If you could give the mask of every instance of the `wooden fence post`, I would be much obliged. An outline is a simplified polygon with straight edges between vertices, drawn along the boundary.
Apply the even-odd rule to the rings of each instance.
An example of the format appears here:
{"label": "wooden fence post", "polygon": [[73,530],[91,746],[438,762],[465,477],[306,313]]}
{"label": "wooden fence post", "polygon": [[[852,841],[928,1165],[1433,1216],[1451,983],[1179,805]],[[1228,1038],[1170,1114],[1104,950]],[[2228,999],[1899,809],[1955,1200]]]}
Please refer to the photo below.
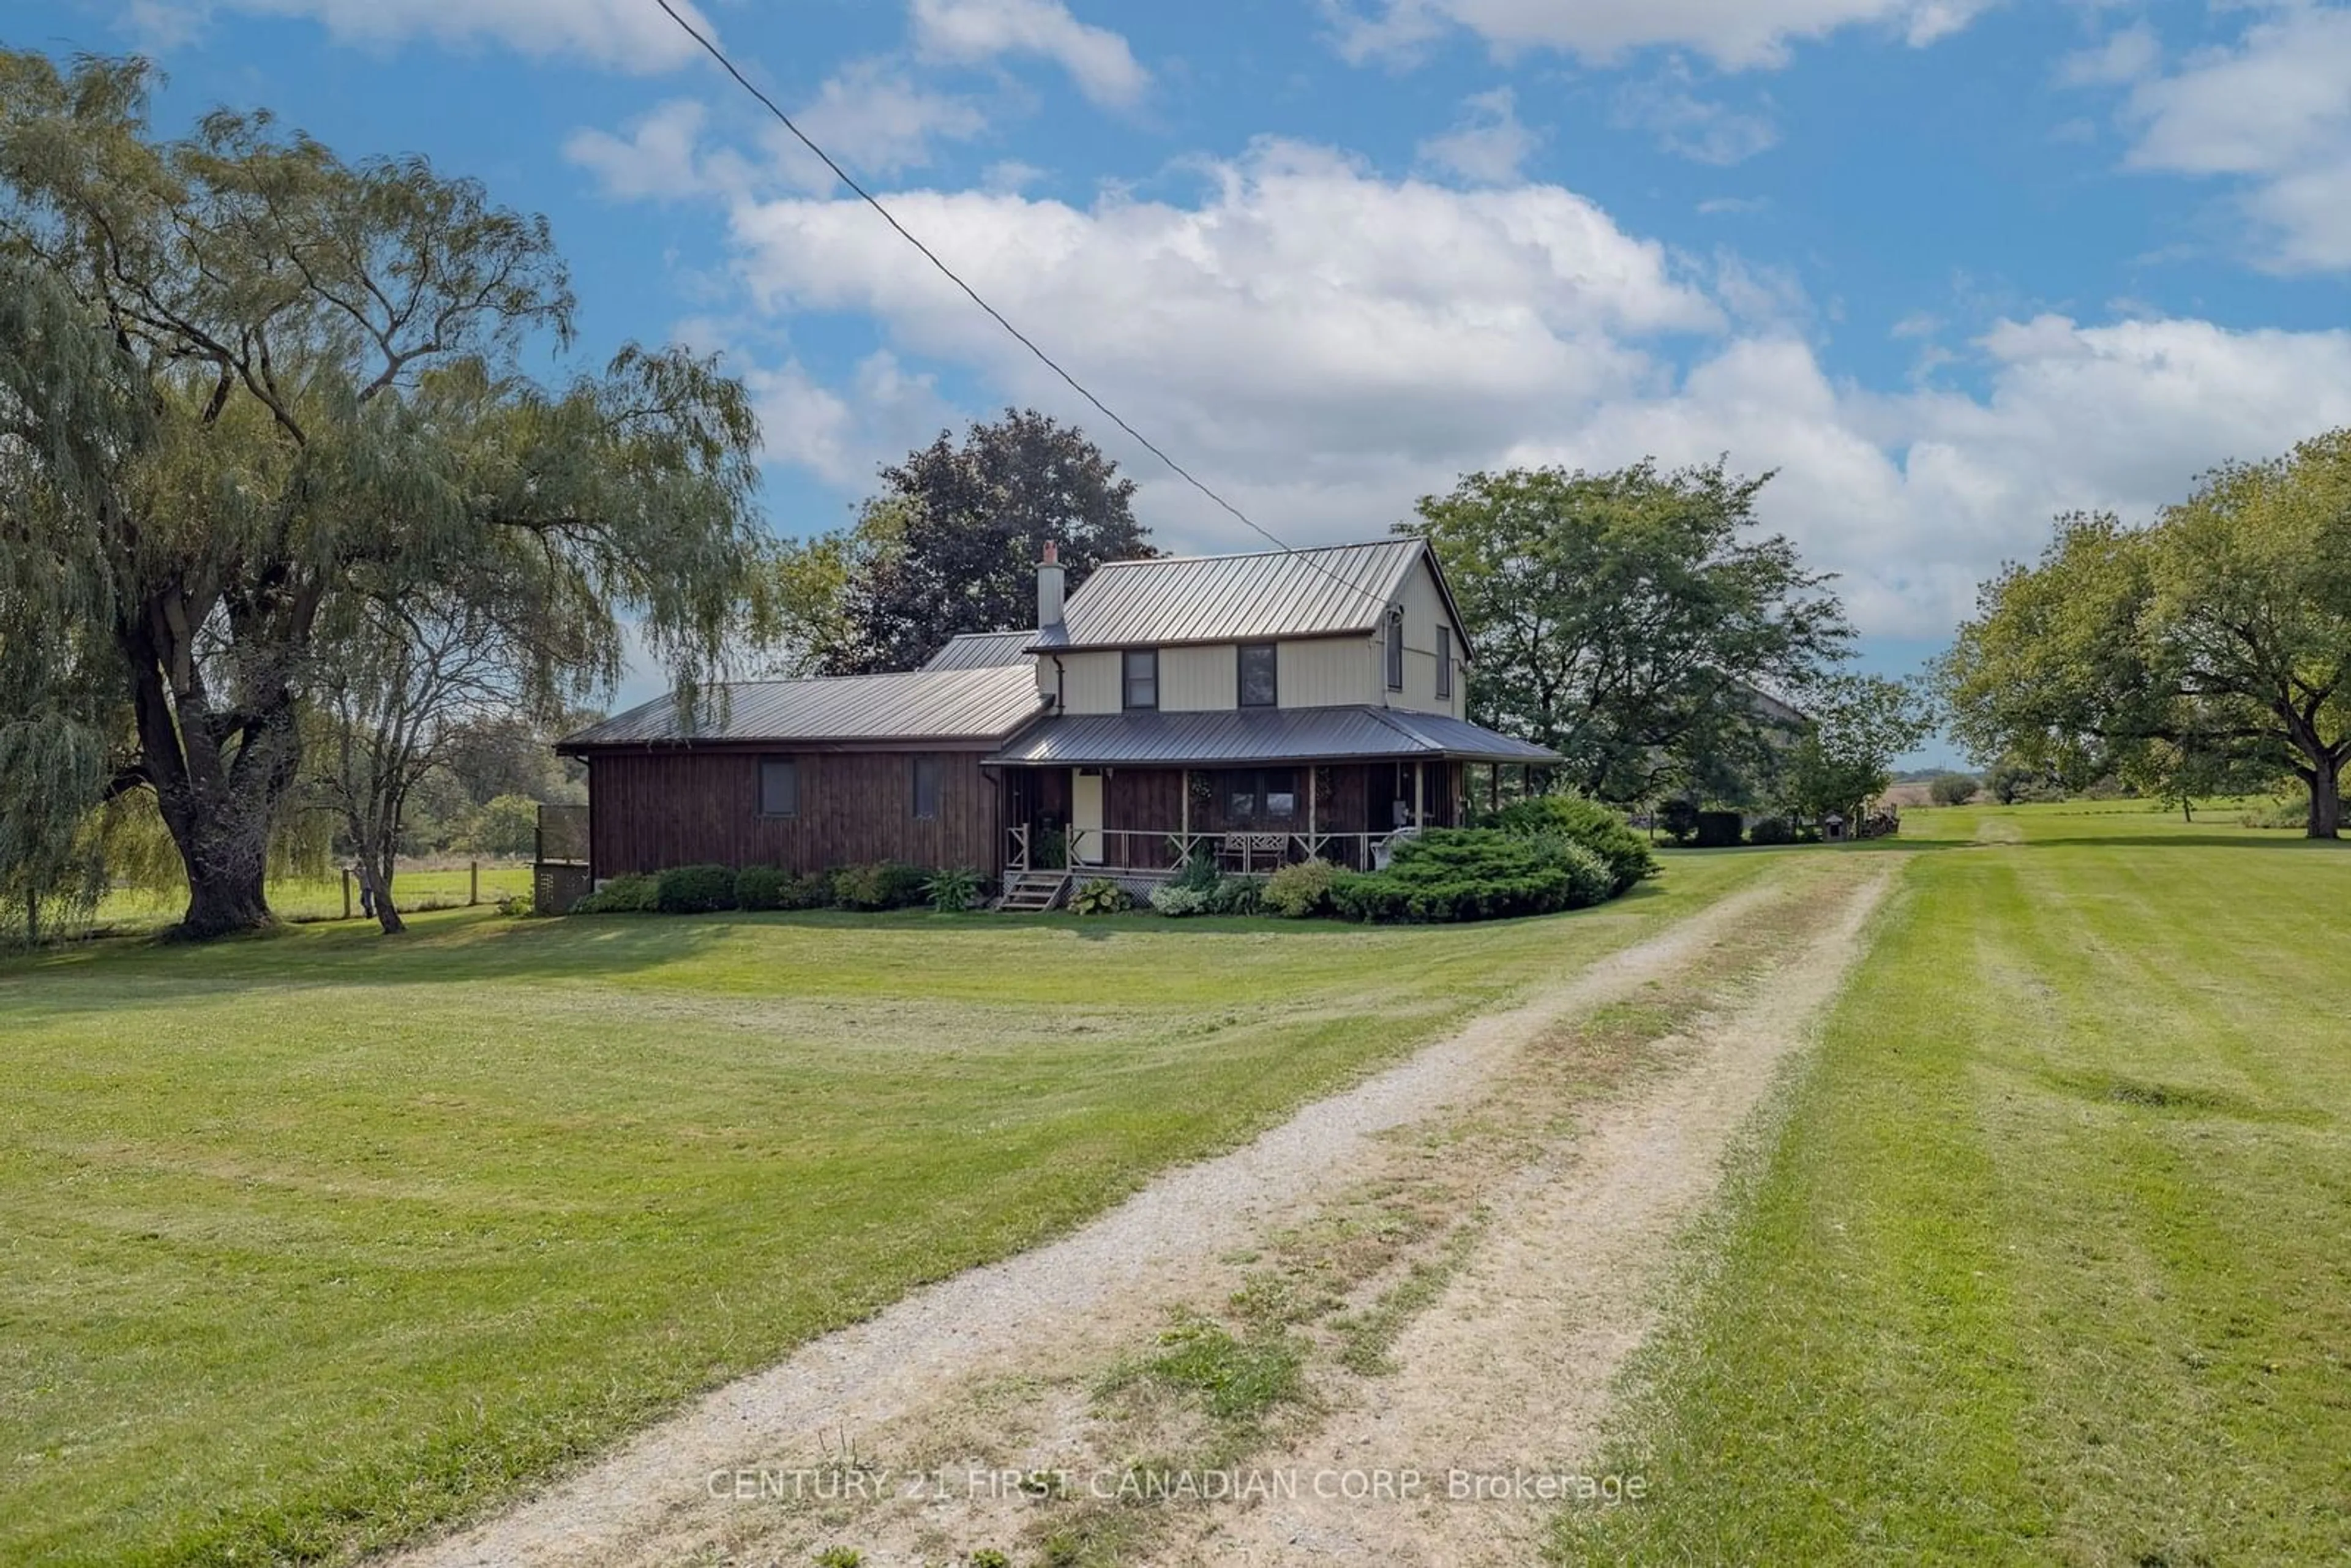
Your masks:
{"label": "wooden fence post", "polygon": [[478,860],[469,862],[469,907],[479,904],[478,870]]}
{"label": "wooden fence post", "polygon": [[352,904],[351,870],[347,866],[342,868],[340,873],[343,908],[342,918],[347,921],[352,918]]}

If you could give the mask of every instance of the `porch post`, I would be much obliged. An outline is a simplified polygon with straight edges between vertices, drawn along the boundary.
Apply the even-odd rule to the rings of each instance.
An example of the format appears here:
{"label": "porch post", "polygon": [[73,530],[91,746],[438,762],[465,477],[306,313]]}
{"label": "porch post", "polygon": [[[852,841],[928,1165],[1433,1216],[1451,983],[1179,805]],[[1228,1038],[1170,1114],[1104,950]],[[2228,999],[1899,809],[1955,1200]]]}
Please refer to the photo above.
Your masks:
{"label": "porch post", "polygon": [[1180,785],[1179,819],[1179,844],[1183,860],[1188,861],[1191,851],[1189,830],[1190,768],[1179,769]]}
{"label": "porch post", "polygon": [[1321,846],[1317,838],[1317,797],[1319,793],[1319,766],[1311,764],[1304,768],[1309,806],[1307,837],[1311,855],[1314,858],[1321,858]]}
{"label": "porch post", "polygon": [[1425,796],[1426,770],[1426,760],[1416,760],[1415,766],[1414,796],[1414,826],[1423,828],[1426,824]]}

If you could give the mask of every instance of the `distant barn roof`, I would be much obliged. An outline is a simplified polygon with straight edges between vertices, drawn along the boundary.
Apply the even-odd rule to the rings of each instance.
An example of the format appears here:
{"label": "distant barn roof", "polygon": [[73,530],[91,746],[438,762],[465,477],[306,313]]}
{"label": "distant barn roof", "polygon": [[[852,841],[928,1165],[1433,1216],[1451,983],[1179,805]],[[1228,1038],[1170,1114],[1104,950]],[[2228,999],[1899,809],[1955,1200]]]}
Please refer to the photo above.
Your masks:
{"label": "distant barn roof", "polygon": [[987,760],[991,763],[1040,766],[1201,766],[1345,758],[1441,758],[1489,762],[1557,764],[1557,753],[1445,715],[1370,706],[1332,706],[1292,709],[1263,708],[1186,712],[1145,711],[1053,716],[1031,725]]}
{"label": "distant barn roof", "polygon": [[1158,558],[1102,563],[1070,598],[1061,623],[1040,628],[1030,646],[1043,651],[1209,643],[1367,632],[1378,628],[1386,607],[1428,547],[1416,538],[1353,545],[1209,557]]}
{"label": "distant barn roof", "polygon": [[1010,631],[965,633],[954,637],[922,667],[926,671],[974,669],[1028,664],[1028,648],[1038,639],[1035,628]]}
{"label": "distant barn roof", "polygon": [[900,742],[999,742],[1040,711],[1043,703],[1029,665],[1023,664],[735,684],[711,689],[702,713],[688,724],[667,695],[564,738],[560,750],[685,743],[887,744]]}

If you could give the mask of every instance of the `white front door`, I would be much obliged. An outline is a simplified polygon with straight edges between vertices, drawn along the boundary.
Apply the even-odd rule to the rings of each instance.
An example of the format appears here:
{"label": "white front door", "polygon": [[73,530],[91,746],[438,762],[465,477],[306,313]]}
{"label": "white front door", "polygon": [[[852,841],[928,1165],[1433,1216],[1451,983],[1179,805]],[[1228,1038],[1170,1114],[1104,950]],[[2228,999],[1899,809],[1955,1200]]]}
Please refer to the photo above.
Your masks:
{"label": "white front door", "polygon": [[1071,861],[1092,865],[1102,863],[1103,856],[1103,776],[1097,770],[1073,770],[1071,828]]}

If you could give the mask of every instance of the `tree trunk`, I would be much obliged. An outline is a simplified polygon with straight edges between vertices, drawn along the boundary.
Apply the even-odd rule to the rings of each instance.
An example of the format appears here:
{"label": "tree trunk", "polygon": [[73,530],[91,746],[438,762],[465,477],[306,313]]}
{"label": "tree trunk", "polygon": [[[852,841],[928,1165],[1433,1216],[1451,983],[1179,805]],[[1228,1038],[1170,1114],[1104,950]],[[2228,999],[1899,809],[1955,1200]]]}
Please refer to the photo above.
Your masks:
{"label": "tree trunk", "polygon": [[2342,758],[2330,752],[2315,758],[2306,778],[2311,792],[2306,836],[2313,839],[2335,840],[2338,838],[2341,822],[2341,799],[2340,794]]}
{"label": "tree trunk", "polygon": [[235,747],[227,749],[214,735],[216,718],[199,680],[183,675],[176,689],[166,678],[165,641],[142,624],[119,628],[119,642],[131,666],[141,769],[155,790],[159,810],[182,856],[191,897],[178,934],[199,940],[263,927],[272,923],[265,889],[271,830],[278,806],[294,779],[300,753],[290,694],[282,687],[256,694],[254,710],[237,726]]}
{"label": "tree trunk", "polygon": [[363,859],[367,876],[373,882],[375,890],[374,905],[381,928],[385,935],[398,935],[405,930],[404,923],[394,906],[392,897],[393,853],[389,848],[377,854],[370,854]]}
{"label": "tree trunk", "polygon": [[266,873],[269,813],[192,813],[184,808],[163,812],[182,853],[190,889],[190,902],[179,930],[183,936],[200,940],[267,925],[272,921],[264,889]]}

